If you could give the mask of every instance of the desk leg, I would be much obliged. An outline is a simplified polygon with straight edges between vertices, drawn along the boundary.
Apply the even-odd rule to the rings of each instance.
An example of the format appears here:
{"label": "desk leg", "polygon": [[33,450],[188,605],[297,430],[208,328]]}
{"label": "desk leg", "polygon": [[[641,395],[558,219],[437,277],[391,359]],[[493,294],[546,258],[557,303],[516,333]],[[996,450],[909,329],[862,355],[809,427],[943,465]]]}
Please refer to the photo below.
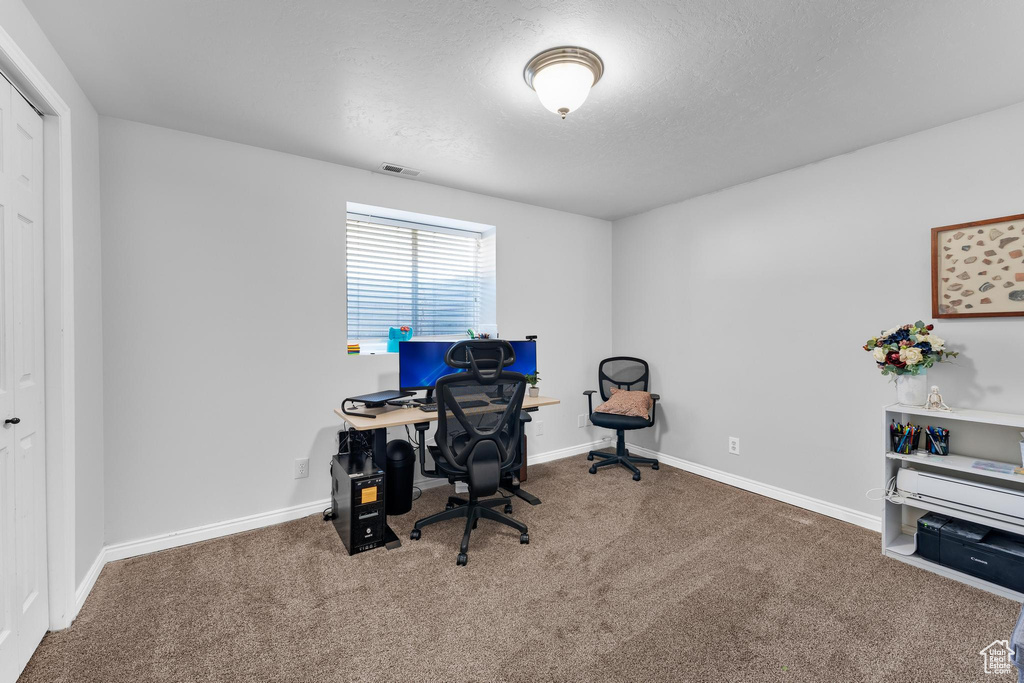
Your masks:
{"label": "desk leg", "polygon": [[[385,482],[387,477],[386,473],[387,459],[386,455],[387,437],[387,428],[373,429],[373,453],[374,463],[381,469],[385,470]],[[401,542],[397,535],[387,523],[385,516],[384,542],[385,546],[388,550],[396,549],[401,547]]]}
{"label": "desk leg", "polygon": [[521,445],[523,457],[523,463],[519,472],[519,476],[515,478],[514,473],[507,475],[507,481],[502,483],[501,487],[507,490],[513,495],[522,499],[533,505],[539,505],[541,500],[521,488],[521,484],[525,479],[527,468],[527,451],[526,436],[525,433],[521,435]]}
{"label": "desk leg", "polygon": [[401,547],[401,542],[400,540],[392,529],[386,522],[384,532],[384,541],[386,549],[391,550]]}
{"label": "desk leg", "polygon": [[521,435],[522,463],[519,473],[519,479],[521,483],[527,481],[528,465],[528,450],[527,437],[524,429]]}

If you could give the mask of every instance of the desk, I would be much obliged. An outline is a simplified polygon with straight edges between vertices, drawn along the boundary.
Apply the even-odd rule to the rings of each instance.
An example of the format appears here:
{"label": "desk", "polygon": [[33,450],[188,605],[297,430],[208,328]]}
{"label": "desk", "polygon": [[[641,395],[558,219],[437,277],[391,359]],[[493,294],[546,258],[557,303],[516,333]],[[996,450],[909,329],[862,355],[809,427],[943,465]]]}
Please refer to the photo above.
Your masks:
{"label": "desk", "polygon": [[[353,428],[359,431],[372,431],[374,459],[379,467],[385,468],[386,462],[387,428],[398,427],[433,422],[438,420],[438,413],[423,411],[417,407],[407,408],[386,406],[379,408],[360,408],[359,412],[376,416],[346,415],[339,407],[333,411]],[[525,396],[522,411],[532,411],[544,406],[555,405],[561,402],[557,399],[539,396],[535,397]],[[519,479],[521,483],[527,478],[527,439],[524,431],[520,439],[523,459]],[[389,549],[399,548],[401,544],[393,530],[385,522],[385,546]],[[538,499],[517,489],[512,492],[533,504],[540,503]],[[485,407],[465,409],[467,413],[496,409],[489,406]]]}
{"label": "desk", "polygon": [[[373,418],[354,415],[347,415],[338,407],[334,412],[355,429],[361,431],[374,430],[374,451],[375,459],[380,452],[381,459],[377,460],[378,465],[384,463],[387,436],[386,432],[387,428],[404,426],[437,421],[438,417],[437,412],[422,411],[418,407],[408,408],[384,407],[369,409],[359,409],[359,412],[377,415]],[[522,410],[531,412],[541,407],[559,404],[559,399],[541,396],[535,397],[525,396]],[[527,446],[525,433],[522,439],[523,461],[519,476],[521,482],[527,480]],[[467,409],[468,414],[477,409]]]}

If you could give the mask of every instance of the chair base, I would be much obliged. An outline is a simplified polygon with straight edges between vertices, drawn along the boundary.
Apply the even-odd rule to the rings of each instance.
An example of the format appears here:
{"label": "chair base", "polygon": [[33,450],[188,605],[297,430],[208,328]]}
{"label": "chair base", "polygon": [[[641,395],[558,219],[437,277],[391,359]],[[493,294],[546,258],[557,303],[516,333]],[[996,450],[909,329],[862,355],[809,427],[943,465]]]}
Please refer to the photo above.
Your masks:
{"label": "chair base", "polygon": [[617,434],[616,453],[607,453],[600,451],[590,451],[586,459],[593,461],[595,457],[602,458],[601,462],[596,463],[589,468],[590,474],[596,474],[598,469],[604,467],[619,465],[632,472],[634,481],[641,481],[641,474],[636,465],[650,465],[653,470],[658,470],[660,466],[657,459],[630,455],[625,446],[624,431],[618,429]]}
{"label": "chair base", "polygon": [[481,500],[472,497],[468,500],[451,496],[444,511],[416,521],[409,538],[417,541],[421,536],[421,529],[432,524],[453,519],[466,518],[466,525],[457,560],[457,565],[464,566],[468,561],[468,550],[471,533],[481,518],[497,522],[515,529],[520,532],[520,544],[529,544],[528,527],[514,518],[492,509],[503,505],[506,512],[511,512],[511,502],[504,497]]}

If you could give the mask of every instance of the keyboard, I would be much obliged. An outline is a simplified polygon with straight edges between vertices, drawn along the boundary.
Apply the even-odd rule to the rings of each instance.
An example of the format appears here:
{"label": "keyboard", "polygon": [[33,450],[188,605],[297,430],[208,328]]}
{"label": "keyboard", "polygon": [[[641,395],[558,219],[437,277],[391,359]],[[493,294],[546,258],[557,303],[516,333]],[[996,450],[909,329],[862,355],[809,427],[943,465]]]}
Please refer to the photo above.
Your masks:
{"label": "keyboard", "polygon": [[[468,400],[470,401],[459,402],[459,406],[464,409],[482,407],[489,405],[488,401],[478,400]],[[437,412],[439,406],[435,403],[430,404],[420,404],[419,409],[425,412]]]}

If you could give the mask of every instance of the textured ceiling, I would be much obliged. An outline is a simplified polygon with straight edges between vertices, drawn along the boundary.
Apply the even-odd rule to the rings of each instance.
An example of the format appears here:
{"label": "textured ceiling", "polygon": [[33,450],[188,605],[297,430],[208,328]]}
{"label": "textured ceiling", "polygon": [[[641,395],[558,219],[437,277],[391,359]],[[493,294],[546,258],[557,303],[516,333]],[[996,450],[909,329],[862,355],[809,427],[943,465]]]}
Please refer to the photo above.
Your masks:
{"label": "textured ceiling", "polygon": [[[368,169],[387,161],[424,170],[421,180],[593,216],[618,218],[1024,100],[1024,2],[1005,0],[561,0],[370,1],[306,0],[24,0],[100,113]],[[601,54],[607,70],[584,106],[564,121],[544,109],[522,80],[522,68],[537,51],[563,44],[580,44]]]}

